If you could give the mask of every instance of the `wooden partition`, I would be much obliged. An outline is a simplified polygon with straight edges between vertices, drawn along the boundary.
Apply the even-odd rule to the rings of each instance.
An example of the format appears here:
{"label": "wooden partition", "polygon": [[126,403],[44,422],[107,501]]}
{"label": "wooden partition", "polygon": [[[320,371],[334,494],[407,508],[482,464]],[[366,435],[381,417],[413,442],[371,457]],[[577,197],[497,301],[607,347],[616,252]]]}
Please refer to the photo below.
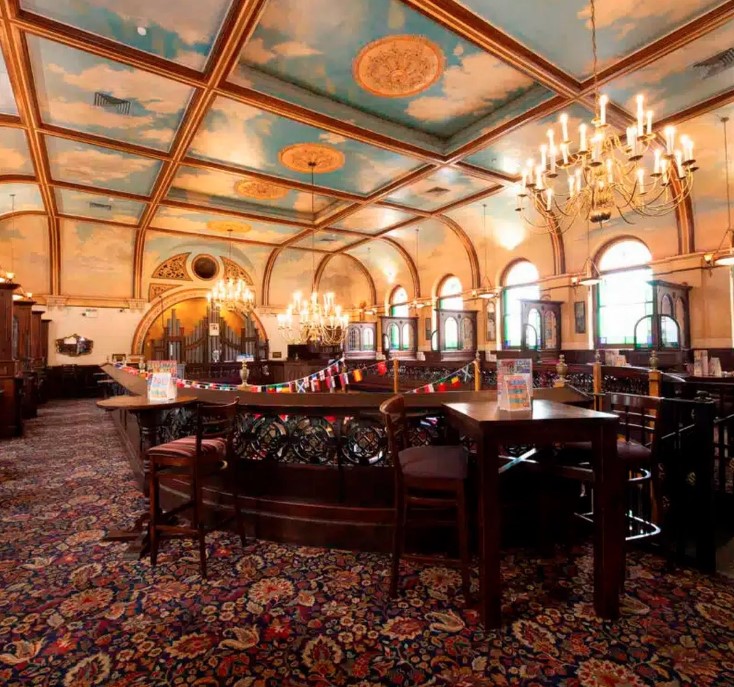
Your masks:
{"label": "wooden partition", "polygon": [[22,421],[20,415],[20,380],[18,376],[18,364],[15,359],[15,351],[17,344],[17,325],[14,316],[14,303],[12,297],[13,292],[17,285],[3,281],[0,285],[0,438],[19,436],[22,432]]}

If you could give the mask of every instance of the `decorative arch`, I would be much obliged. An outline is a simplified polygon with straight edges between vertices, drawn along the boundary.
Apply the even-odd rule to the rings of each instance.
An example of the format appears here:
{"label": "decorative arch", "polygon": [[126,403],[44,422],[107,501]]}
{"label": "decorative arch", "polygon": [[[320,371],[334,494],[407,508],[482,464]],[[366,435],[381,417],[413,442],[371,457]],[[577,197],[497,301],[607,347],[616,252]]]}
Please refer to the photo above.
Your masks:
{"label": "decorative arch", "polygon": [[443,223],[453,231],[466,250],[470,265],[471,277],[471,288],[475,289],[480,287],[481,283],[481,278],[479,261],[475,246],[468,235],[457,222],[449,217],[442,215],[436,215],[435,218]]}
{"label": "decorative arch", "polygon": [[[132,341],[131,352],[135,354],[143,354],[143,346],[147,333],[161,312],[184,301],[202,298],[206,298],[208,292],[207,288],[190,288],[182,291],[177,291],[167,296],[161,294],[159,300],[147,310],[137,325]],[[253,321],[261,337],[267,340],[267,336],[264,326],[254,311],[247,314]]]}
{"label": "decorative arch", "polygon": [[219,256],[224,266],[224,273],[223,278],[227,279],[231,278],[235,280],[242,279],[249,287],[254,285],[253,281],[248,272],[237,263],[229,258],[223,256]]}
{"label": "decorative arch", "polygon": [[535,266],[535,263],[528,259],[523,257],[519,257],[510,261],[505,267],[501,273],[500,278],[500,286],[505,286],[507,277],[512,269],[519,264],[527,262]]}
{"label": "decorative arch", "polygon": [[607,241],[599,248],[595,252],[593,258],[594,264],[598,266],[600,260],[604,253],[616,244],[626,241],[633,241],[642,244],[652,256],[652,251],[650,251],[649,247],[643,240],[636,236],[629,234],[617,236]]}
{"label": "decorative arch", "polygon": [[153,271],[151,278],[156,279],[162,279],[182,281],[192,281],[187,265],[187,261],[192,252],[187,252],[174,255],[168,258],[157,266]]}
{"label": "decorative arch", "polygon": [[319,290],[322,277],[325,270],[332,258],[338,255],[350,258],[365,277],[369,286],[371,301],[370,305],[375,304],[377,300],[377,293],[374,281],[369,271],[361,261],[350,254],[344,253],[331,253],[324,256],[317,266],[315,277],[315,284],[316,290]]}

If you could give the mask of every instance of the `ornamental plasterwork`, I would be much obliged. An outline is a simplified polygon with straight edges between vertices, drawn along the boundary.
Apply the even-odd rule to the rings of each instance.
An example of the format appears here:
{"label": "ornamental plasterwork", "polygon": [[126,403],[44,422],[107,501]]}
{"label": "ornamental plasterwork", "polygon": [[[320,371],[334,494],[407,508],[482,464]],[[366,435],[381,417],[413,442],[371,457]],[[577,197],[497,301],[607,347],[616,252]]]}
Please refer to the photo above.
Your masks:
{"label": "ornamental plasterwork", "polygon": [[160,264],[154,271],[152,275],[153,278],[183,281],[191,281],[192,279],[187,270],[187,260],[191,253],[189,252],[175,255]]}
{"label": "ornamental plasterwork", "polygon": [[215,220],[207,222],[207,229],[218,232],[227,232],[231,230],[234,233],[245,234],[251,231],[251,227],[248,223],[228,220]]}
{"label": "ornamental plasterwork", "polygon": [[345,161],[344,154],[332,146],[316,143],[298,143],[283,148],[279,154],[280,162],[285,166],[295,171],[309,173],[312,169],[309,164],[314,162],[313,173],[325,173],[332,172],[342,167]]}
{"label": "ornamental plasterwork", "polygon": [[224,266],[224,279],[228,279],[231,278],[235,280],[241,279],[248,285],[252,286],[253,282],[249,274],[241,267],[236,263],[228,258],[220,256]]}
{"label": "ornamental plasterwork", "polygon": [[152,301],[158,297],[162,294],[172,289],[178,288],[178,286],[174,284],[163,284],[155,283],[149,285],[149,289],[148,300]]}
{"label": "ornamental plasterwork", "polygon": [[234,186],[234,190],[239,196],[261,200],[277,200],[281,199],[287,195],[290,189],[279,185],[262,180],[256,179],[238,180]]}
{"label": "ornamental plasterwork", "polygon": [[396,35],[382,38],[368,44],[359,53],[353,63],[353,75],[356,82],[365,90],[377,96],[393,98],[412,96],[427,90],[442,76],[445,65],[445,58],[440,47],[425,37],[414,35]]}

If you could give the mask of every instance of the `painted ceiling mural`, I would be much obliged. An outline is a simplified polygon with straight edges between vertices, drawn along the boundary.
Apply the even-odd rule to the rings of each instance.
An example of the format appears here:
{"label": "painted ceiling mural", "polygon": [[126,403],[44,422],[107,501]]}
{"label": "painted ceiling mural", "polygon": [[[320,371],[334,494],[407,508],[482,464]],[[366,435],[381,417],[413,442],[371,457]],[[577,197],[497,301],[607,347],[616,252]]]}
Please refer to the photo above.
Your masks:
{"label": "painted ceiling mural", "polygon": [[[445,214],[466,232],[484,266],[484,202],[489,222],[488,270],[494,279],[511,259],[527,256],[548,277],[554,270],[550,238],[521,222],[510,183],[529,158],[537,159],[548,128],[558,129],[559,113],[568,112],[571,139],[594,114],[577,102],[576,84],[592,74],[589,0],[566,0],[550,10],[535,0],[448,0],[437,5],[455,9],[435,18],[401,0],[266,0],[255,20],[244,42],[232,34],[234,12],[247,7],[242,0],[179,0],[173,9],[169,0],[20,0],[7,3],[11,23],[23,12],[0,56],[0,212],[44,212],[49,198],[61,219],[60,280],[40,270],[39,284],[60,284],[64,294],[128,298],[147,295],[147,276],[158,263],[192,245],[194,252],[228,251],[228,229],[232,229],[233,247],[260,287],[272,249],[287,245],[276,261],[271,280],[271,302],[285,302],[294,288],[309,289],[312,257],[344,251],[360,260],[372,273],[381,299],[399,282],[414,294],[408,266],[397,248],[378,237],[385,233],[414,256],[414,228],[421,228],[418,263],[425,297],[444,267],[470,276],[465,247],[436,215]],[[640,91],[658,119],[666,118],[694,139],[698,169],[693,196],[697,250],[716,249],[725,228],[725,194],[720,115],[734,113],[734,72],[726,49],[734,49],[734,14],[722,0],[596,0],[600,66],[611,71],[602,88],[617,106],[629,109]],[[674,215],[659,219],[618,221],[591,233],[592,246],[625,232],[641,236],[660,255],[672,255],[678,245]],[[216,57],[228,54],[233,50],[208,109],[200,113],[191,97],[205,84]],[[580,268],[586,253],[586,227],[577,222],[563,238],[569,273]],[[483,30],[489,39],[506,34],[557,69],[531,68],[532,54],[484,50]],[[16,261],[48,254],[48,232],[32,229],[25,240],[11,241]],[[20,214],[15,232],[43,225],[43,217]],[[471,32],[456,22],[460,5],[478,17]],[[706,25],[679,33],[675,46],[665,37],[694,19]],[[353,262],[334,257],[327,277],[337,283],[336,270]],[[35,131],[16,101],[41,117]],[[363,288],[357,275],[342,287],[355,295]],[[145,254],[133,257],[136,234],[144,238]],[[102,254],[107,241],[119,268]],[[2,58],[11,55],[19,68],[8,69]]]}
{"label": "painted ceiling mural", "polygon": [[49,228],[46,216],[32,215],[23,215],[12,218],[0,219],[0,267],[16,274],[24,289],[34,294],[47,293],[49,289],[50,271]]}
{"label": "painted ceiling mural", "polygon": [[343,255],[338,255],[330,259],[322,274],[319,286],[320,293],[334,292],[337,296],[338,302],[358,305],[362,304],[370,305],[372,299],[370,286],[366,276],[361,270],[357,269],[354,261]]}
{"label": "painted ceiling mural", "polygon": [[129,298],[132,294],[132,272],[135,235],[134,229],[70,220],[61,220],[62,292],[67,295],[85,295],[103,297],[116,297]]}

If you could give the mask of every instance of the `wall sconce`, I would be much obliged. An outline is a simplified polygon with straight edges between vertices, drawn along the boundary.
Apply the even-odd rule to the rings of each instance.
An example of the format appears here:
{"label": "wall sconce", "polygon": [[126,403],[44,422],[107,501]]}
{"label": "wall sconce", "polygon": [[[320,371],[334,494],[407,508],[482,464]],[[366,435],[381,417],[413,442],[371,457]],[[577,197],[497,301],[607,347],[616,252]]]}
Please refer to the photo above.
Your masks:
{"label": "wall sconce", "polygon": [[714,257],[713,253],[705,253],[702,257],[703,265],[703,269],[708,270],[710,277],[714,266]]}

